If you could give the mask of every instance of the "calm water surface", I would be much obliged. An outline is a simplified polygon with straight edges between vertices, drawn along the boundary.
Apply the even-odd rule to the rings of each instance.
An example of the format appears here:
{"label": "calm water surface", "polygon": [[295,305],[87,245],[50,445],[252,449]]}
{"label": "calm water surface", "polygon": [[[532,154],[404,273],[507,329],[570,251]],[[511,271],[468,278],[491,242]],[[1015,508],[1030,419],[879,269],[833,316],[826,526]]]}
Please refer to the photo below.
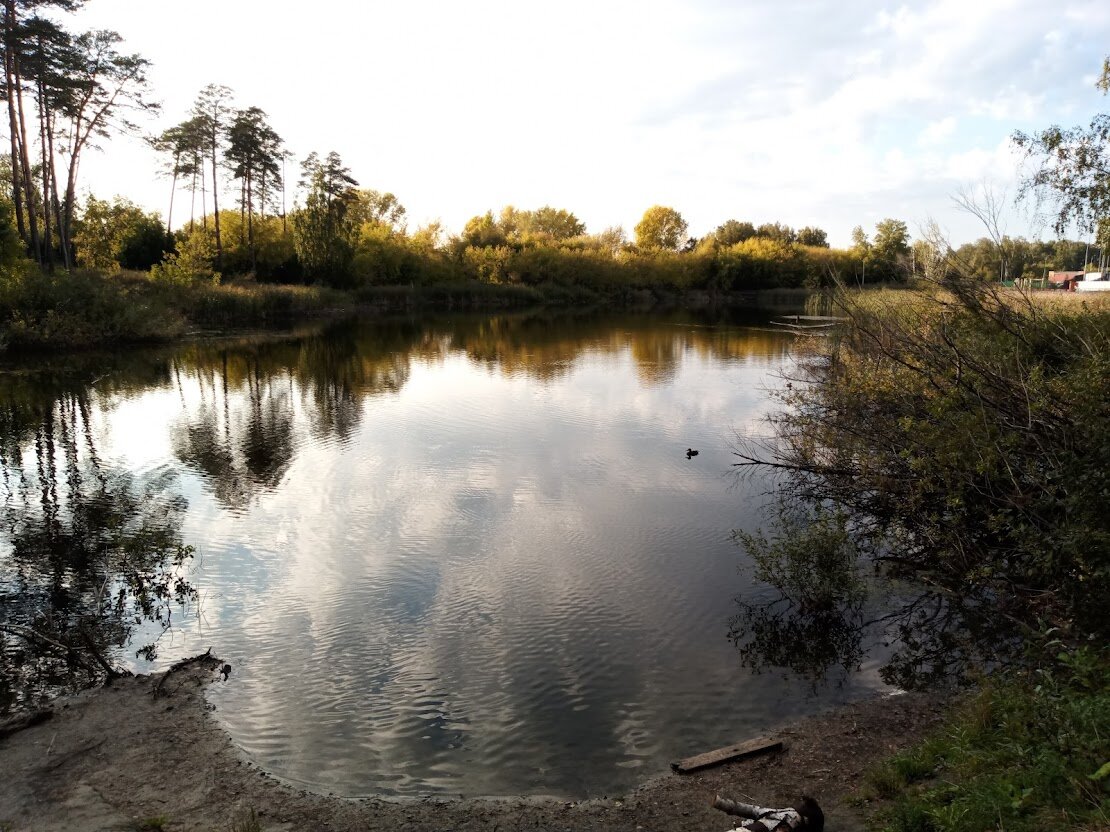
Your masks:
{"label": "calm water surface", "polygon": [[[163,639],[154,664],[120,652],[136,669],[147,670],[210,647],[235,667],[231,679],[210,689],[217,716],[249,758],[292,782],[343,795],[544,794],[579,797],[615,794],[665,770],[669,761],[746,737],[769,724],[879,686],[871,667],[821,691],[780,673],[753,674],[741,667],[727,634],[737,595],[751,590],[730,530],[757,526],[768,483],[731,476],[733,434],[758,428],[770,405],[766,391],[790,360],[792,338],[738,321],[685,315],[587,318],[520,316],[358,321],[296,336],[199,344],[121,356],[73,359],[0,375],[6,397],[53,418],[83,437],[70,456],[94,457],[101,468],[171,491],[180,501],[180,536],[196,550],[189,575],[201,598]],[[42,434],[20,433],[14,417],[6,422],[6,505],[44,500]],[[14,547],[0,534],[0,566]]]}

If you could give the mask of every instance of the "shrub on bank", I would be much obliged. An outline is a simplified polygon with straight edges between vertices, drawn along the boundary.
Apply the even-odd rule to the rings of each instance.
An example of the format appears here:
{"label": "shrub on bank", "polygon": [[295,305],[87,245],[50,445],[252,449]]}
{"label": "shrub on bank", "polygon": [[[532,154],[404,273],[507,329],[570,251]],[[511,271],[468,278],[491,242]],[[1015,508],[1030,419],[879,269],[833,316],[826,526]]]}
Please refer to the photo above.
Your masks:
{"label": "shrub on bank", "polygon": [[146,274],[121,272],[109,277],[93,272],[43,274],[32,268],[0,279],[0,345],[27,347],[82,347],[109,342],[158,340],[179,335],[185,330],[185,317],[161,292],[153,291],[150,279]]}

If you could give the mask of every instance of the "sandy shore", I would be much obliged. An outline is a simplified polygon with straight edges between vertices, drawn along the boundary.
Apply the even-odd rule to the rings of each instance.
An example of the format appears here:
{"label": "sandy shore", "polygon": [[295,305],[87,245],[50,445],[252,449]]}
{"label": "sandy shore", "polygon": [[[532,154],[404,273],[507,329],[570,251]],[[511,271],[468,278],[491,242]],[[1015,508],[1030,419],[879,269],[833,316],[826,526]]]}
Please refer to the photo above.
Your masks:
{"label": "sandy shore", "polygon": [[[686,776],[664,774],[622,799],[573,803],[534,800],[423,802],[352,801],[290,789],[246,761],[208,712],[203,688],[218,675],[216,661],[195,663],[166,677],[130,677],[55,703],[50,718],[0,739],[0,828],[3,832],[160,829],[212,832],[247,828],[235,824],[254,810],[264,830],[480,830],[503,832],[514,830],[676,830],[726,830],[730,819],[709,807],[715,793],[778,805],[791,803],[805,790],[825,807],[828,831],[864,829],[859,815],[844,800],[858,787],[863,770],[872,762],[920,737],[938,718],[943,702],[938,697],[906,694],[849,705],[785,726],[772,734],[786,743],[783,751]],[[151,691],[161,682],[164,695],[155,698]]]}

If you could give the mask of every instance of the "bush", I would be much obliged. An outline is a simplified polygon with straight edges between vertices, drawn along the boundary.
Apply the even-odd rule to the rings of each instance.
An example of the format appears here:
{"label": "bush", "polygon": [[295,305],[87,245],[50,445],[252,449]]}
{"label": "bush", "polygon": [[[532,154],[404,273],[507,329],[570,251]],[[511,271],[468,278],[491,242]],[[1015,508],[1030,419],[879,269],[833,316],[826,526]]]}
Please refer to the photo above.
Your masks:
{"label": "bush", "polygon": [[177,251],[167,254],[162,262],[153,266],[150,271],[151,277],[156,282],[182,286],[197,283],[218,284],[222,276],[213,270],[213,264],[216,253],[215,239],[213,233],[201,228],[197,228],[185,235],[178,245]]}
{"label": "bush", "polygon": [[[1110,640],[1110,622],[1102,601],[1110,594],[1110,519],[1104,504],[1110,489],[1110,434],[1105,394],[1110,387],[1110,298],[1070,303],[1004,292],[978,281],[948,278],[944,291],[844,293],[838,302],[850,321],[838,337],[809,340],[813,352],[800,363],[799,378],[780,392],[784,408],[773,420],[775,439],[767,446],[740,449],[748,464],[775,463],[785,472],[780,493],[789,506],[821,508],[844,516],[854,550],[889,576],[921,588],[897,630],[901,651],[885,670],[888,680],[911,686],[951,661],[961,665],[1019,659],[1024,637],[1051,625],[1072,645],[1090,638]],[[792,546],[765,551],[782,562],[773,577],[790,579]],[[804,527],[790,532],[803,541]]]}
{"label": "bush", "polygon": [[185,318],[154,290],[147,276],[125,272],[108,277],[92,272],[48,275],[29,268],[25,273],[0,281],[0,343],[23,347],[84,347],[106,342],[158,340],[180,334],[184,330]]}

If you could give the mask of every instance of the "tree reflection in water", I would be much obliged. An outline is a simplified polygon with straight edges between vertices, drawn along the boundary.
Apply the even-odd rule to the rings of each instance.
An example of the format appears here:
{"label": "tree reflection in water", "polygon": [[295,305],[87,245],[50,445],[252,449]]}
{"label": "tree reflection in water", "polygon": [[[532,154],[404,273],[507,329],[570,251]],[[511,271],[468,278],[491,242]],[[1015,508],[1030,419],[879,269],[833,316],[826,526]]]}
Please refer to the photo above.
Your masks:
{"label": "tree reflection in water", "polygon": [[2,634],[0,707],[97,678],[110,670],[122,644],[154,640],[178,601],[187,601],[192,591],[184,575],[191,552],[180,536],[185,505],[172,478],[114,469],[101,461],[89,415],[109,413],[120,402],[151,390],[178,391],[182,406],[170,427],[171,454],[189,472],[197,472],[223,508],[244,511],[259,495],[279,489],[301,449],[321,441],[347,443],[356,435],[372,397],[395,395],[408,383],[414,364],[465,360],[506,376],[524,375],[546,384],[568,375],[582,355],[628,356],[643,384],[665,384],[685,357],[730,359],[788,354],[790,346],[780,335],[730,327],[731,318],[708,322],[684,311],[656,317],[539,313],[376,319],[334,323],[324,329],[106,355],[70,356],[56,363],[36,359],[30,372],[0,374],[0,468],[4,476],[3,531],[0,535],[0,625]]}
{"label": "tree reflection in water", "polygon": [[61,690],[71,689],[120,672],[114,656],[140,629],[150,640],[138,651],[152,658],[159,637],[170,625],[174,609],[186,605],[196,594],[186,578],[186,564],[192,553],[179,534],[186,501],[176,493],[169,475],[141,479],[132,474],[102,465],[89,419],[91,390],[81,384],[76,392],[46,385],[36,391],[15,383],[5,385],[6,403],[0,411],[0,466],[3,472],[4,502],[0,512],[5,534],[0,552],[0,711],[33,704]]}
{"label": "tree reflection in water", "polygon": [[846,678],[865,658],[883,654],[879,674],[885,683],[906,689],[921,689],[936,685],[962,682],[971,668],[998,665],[1001,646],[1013,647],[1014,634],[987,608],[973,606],[967,599],[945,598],[935,593],[876,579],[865,598],[824,608],[807,608],[782,595],[751,601],[737,599],[737,612],[730,621],[729,637],[737,649],[741,664],[759,673],[781,668],[800,676],[815,686]]}
{"label": "tree reflection in water", "polygon": [[738,612],[730,622],[729,637],[737,648],[742,665],[759,672],[775,669],[786,669],[816,685],[828,682],[833,675],[842,680],[855,671],[866,654],[859,608],[816,610],[803,610],[784,597],[773,601],[752,603],[738,600]]}

